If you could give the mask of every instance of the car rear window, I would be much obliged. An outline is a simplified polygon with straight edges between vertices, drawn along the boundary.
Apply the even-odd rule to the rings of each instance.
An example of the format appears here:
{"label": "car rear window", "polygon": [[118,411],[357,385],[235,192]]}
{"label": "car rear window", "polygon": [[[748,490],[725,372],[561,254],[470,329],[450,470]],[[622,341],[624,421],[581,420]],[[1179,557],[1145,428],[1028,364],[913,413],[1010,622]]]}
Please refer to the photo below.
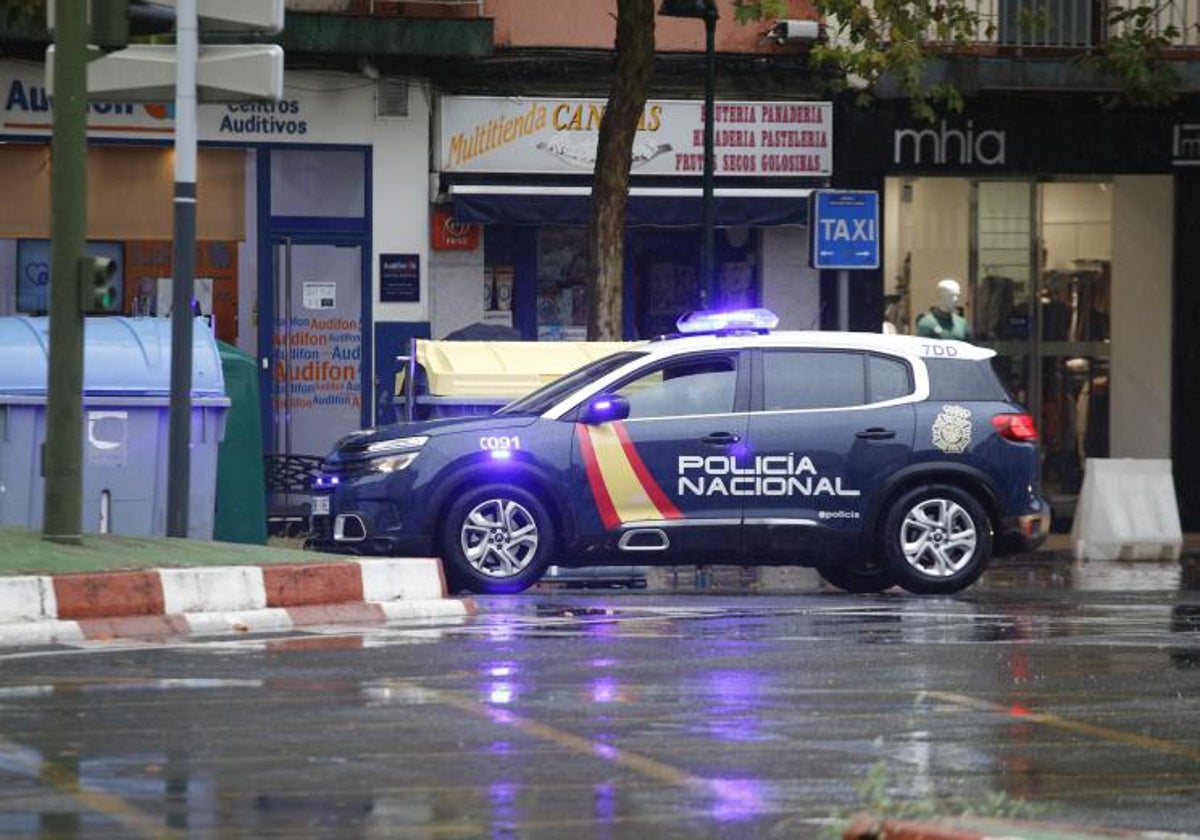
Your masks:
{"label": "car rear window", "polygon": [[911,393],[913,389],[908,364],[898,359],[871,354],[868,358],[868,401],[874,403],[901,398]]}
{"label": "car rear window", "polygon": [[975,361],[927,358],[925,362],[930,377],[930,400],[981,401],[1007,401],[1009,397],[986,359]]}

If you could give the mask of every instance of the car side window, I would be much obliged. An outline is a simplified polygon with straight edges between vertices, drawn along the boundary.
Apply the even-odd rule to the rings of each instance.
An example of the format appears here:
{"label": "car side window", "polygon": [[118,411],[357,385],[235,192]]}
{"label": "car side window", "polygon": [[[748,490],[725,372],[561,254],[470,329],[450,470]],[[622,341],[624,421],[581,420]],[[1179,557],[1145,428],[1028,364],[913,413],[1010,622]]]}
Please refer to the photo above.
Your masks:
{"label": "car side window", "polygon": [[733,411],[736,385],[736,364],[733,356],[703,356],[673,360],[627,382],[616,389],[616,393],[630,401],[630,419],[729,413]]}
{"label": "car side window", "polygon": [[868,356],[868,402],[875,403],[896,399],[912,394],[914,388],[908,364],[896,358],[872,354]]}
{"label": "car side window", "polygon": [[826,409],[862,405],[866,400],[864,354],[850,351],[792,350],[768,350],[763,352],[763,372],[764,410]]}

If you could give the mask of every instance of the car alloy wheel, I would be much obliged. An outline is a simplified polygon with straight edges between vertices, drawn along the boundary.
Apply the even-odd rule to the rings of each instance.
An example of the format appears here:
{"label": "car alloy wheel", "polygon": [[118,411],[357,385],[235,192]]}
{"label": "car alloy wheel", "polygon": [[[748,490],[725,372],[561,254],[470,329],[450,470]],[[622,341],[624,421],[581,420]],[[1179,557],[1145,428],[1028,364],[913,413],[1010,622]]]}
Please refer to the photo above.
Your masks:
{"label": "car alloy wheel", "polygon": [[901,548],[909,564],[931,577],[948,577],[958,572],[969,563],[977,549],[976,529],[970,515],[959,505],[950,499],[934,498],[920,502],[908,511],[901,526]]}
{"label": "car alloy wheel", "polygon": [[884,548],[892,571],[900,585],[912,592],[927,594],[949,594],[962,590],[980,576],[990,560],[992,543],[992,525],[979,502],[967,492],[953,486],[931,486],[917,489],[906,494],[893,505],[886,520]]}
{"label": "car alloy wheel", "polygon": [[485,575],[501,578],[509,578],[521,572],[536,555],[539,541],[537,522],[526,508],[510,498],[488,498],[476,505],[466,516],[461,525],[460,544],[464,556],[474,569]]}
{"label": "car alloy wheel", "polygon": [[555,528],[547,509],[534,495],[516,486],[498,484],[484,486],[465,492],[450,506],[445,519],[442,541],[447,579],[451,586],[481,593],[519,592],[538,581],[550,563],[556,539]]}

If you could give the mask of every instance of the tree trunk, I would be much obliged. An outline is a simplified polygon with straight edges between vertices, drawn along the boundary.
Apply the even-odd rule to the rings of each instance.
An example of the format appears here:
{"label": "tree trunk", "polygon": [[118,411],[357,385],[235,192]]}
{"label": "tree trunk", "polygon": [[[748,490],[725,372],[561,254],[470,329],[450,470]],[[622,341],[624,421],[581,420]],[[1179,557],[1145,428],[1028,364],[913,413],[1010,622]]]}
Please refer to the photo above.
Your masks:
{"label": "tree trunk", "polygon": [[653,71],[654,48],[654,0],[617,0],[616,69],[606,108],[600,125],[592,193],[592,212],[589,241],[592,258],[592,270],[588,307],[588,340],[620,340],[622,336],[622,296],[624,276],[624,223],[628,196],[633,142],[644,108]]}

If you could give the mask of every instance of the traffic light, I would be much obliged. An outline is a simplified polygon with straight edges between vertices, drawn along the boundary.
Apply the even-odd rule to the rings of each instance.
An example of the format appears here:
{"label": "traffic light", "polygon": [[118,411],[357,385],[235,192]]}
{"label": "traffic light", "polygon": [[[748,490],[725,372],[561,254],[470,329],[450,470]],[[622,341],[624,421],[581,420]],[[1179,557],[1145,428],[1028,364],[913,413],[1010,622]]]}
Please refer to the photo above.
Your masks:
{"label": "traffic light", "polygon": [[82,257],[78,264],[78,275],[80,290],[80,308],[84,313],[111,312],[116,309],[117,302],[116,276],[117,266],[114,260],[102,257]]}
{"label": "traffic light", "polygon": [[107,52],[119,50],[127,46],[130,34],[130,0],[90,0],[89,38],[89,43]]}
{"label": "traffic light", "polygon": [[[88,43],[107,53],[118,51],[127,47],[130,37],[163,34],[173,30],[175,22],[174,0],[87,0]],[[53,33],[56,25],[56,0],[47,0],[47,29]]]}
{"label": "traffic light", "polygon": [[126,47],[131,36],[156,35],[172,31],[175,23],[175,10],[172,5],[162,5],[146,0],[89,0],[89,43],[105,52],[119,51]]}

